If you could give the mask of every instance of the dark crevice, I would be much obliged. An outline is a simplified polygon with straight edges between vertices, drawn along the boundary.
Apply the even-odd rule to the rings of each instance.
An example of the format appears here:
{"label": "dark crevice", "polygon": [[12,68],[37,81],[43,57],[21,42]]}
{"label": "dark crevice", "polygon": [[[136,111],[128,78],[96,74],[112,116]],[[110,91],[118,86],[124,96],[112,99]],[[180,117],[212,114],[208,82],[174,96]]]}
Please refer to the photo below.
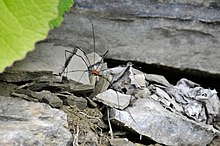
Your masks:
{"label": "dark crevice", "polygon": [[[202,87],[206,88],[215,89],[217,90],[217,92],[220,92],[220,74],[212,74],[207,72],[191,69],[179,69],[165,66],[154,64],[148,64],[135,61],[130,61],[131,62],[132,62],[134,68],[138,69],[146,73],[153,74],[163,75],[171,84],[175,85],[177,81],[181,79],[181,78],[185,78],[197,83],[199,83]],[[105,59],[105,60],[107,63],[109,68],[121,65],[126,65],[126,64],[128,61],[124,61],[111,59]],[[218,93],[218,96],[220,96],[220,94]]]}

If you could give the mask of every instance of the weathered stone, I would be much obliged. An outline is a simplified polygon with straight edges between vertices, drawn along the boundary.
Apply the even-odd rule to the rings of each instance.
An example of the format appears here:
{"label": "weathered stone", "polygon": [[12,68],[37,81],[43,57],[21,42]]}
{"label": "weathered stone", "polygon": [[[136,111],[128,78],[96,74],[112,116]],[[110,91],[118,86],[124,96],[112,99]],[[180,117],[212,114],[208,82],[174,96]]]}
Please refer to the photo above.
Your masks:
{"label": "weathered stone", "polygon": [[76,96],[67,92],[68,93],[61,93],[55,94],[63,101],[64,105],[75,106],[76,106],[81,110],[85,109],[86,107],[87,109],[87,99],[85,98]]}
{"label": "weathered stone", "polygon": [[117,138],[115,139],[110,139],[109,141],[111,145],[112,146],[135,146],[135,144],[131,142],[126,138]]}
{"label": "weathered stone", "polygon": [[13,98],[0,96],[0,145],[31,145],[35,146],[42,145],[70,146],[72,141],[72,136],[70,132],[64,127],[68,126],[67,123],[67,115],[63,112],[57,109],[52,109],[49,105],[42,103],[27,102],[18,98]]}
{"label": "weathered stone", "polygon": [[93,100],[88,97],[86,97],[86,98],[88,102],[89,107],[95,108],[96,106],[97,108],[97,105]]}
{"label": "weathered stone", "polygon": [[32,81],[38,79],[40,77],[47,75],[49,76],[53,74],[52,73],[51,71],[28,71],[24,70],[20,71],[22,70],[11,69],[7,69],[2,73],[0,75],[0,81],[11,82],[19,82]]}
{"label": "weathered stone", "polygon": [[52,93],[49,91],[44,90],[40,92],[35,92],[27,89],[27,90],[22,89],[18,89],[18,90],[15,91],[17,92],[12,92],[12,96],[18,97],[31,101],[33,101],[38,102],[36,101],[48,103],[51,106],[57,108],[61,108],[63,104],[63,101],[53,93]]}
{"label": "weathered stone", "polygon": [[159,102],[166,108],[170,109],[172,111],[182,113],[184,111],[182,105],[178,104],[175,100],[175,99],[170,97],[165,91],[157,87],[156,88],[156,93],[148,97],[153,99],[154,99],[154,100]]}
{"label": "weathered stone", "polygon": [[102,74],[102,77],[99,78],[99,80],[95,86],[94,91],[90,96],[92,98],[98,94],[103,92],[107,90],[109,87],[110,86],[111,88],[111,83],[113,76],[109,74]]}
{"label": "weathered stone", "polygon": [[42,91],[40,92],[36,92],[36,95],[40,98],[41,98],[43,102],[47,103],[53,107],[57,108],[61,108],[63,104],[63,101],[53,93],[52,93],[49,91]]}
{"label": "weathered stone", "polygon": [[195,120],[195,121],[202,122],[210,124],[213,124],[213,120],[214,120],[216,116],[220,115],[220,100],[215,89],[213,90],[209,89],[205,89],[198,84],[191,81],[187,79],[183,78],[184,79],[179,80],[175,86],[171,87],[165,89],[169,95],[173,97],[180,105],[182,105],[185,114],[189,117]]}
{"label": "weathered stone", "polygon": [[80,85],[76,84],[78,85],[74,84],[76,85],[72,84],[69,84],[68,86],[68,90],[66,91],[68,91],[75,94],[88,94],[93,92],[94,90],[94,86],[89,84],[78,84]]}
{"label": "weathered stone", "polygon": [[87,106],[87,100],[86,99],[82,97],[79,97],[72,95],[71,96],[67,96],[67,97],[66,101],[68,105],[72,106],[76,105],[80,110],[81,108],[81,110],[86,108]]}
{"label": "weathered stone", "polygon": [[96,40],[96,50],[102,54],[107,50],[109,50],[108,57],[113,59],[132,60],[144,62],[148,64],[154,64],[183,69],[193,69],[205,71],[211,73],[220,73],[220,65],[218,60],[220,52],[219,45],[220,47],[220,28],[219,24],[220,20],[220,5],[218,0],[211,0],[203,1],[195,0],[191,1],[187,0],[176,1],[170,0],[165,1],[163,0],[153,0],[147,1],[143,0],[137,1],[133,0],[119,1],[99,0],[95,1],[87,0],[76,0],[71,12],[65,15],[64,20],[60,28],[50,31],[48,41],[57,43],[61,45],[72,44],[78,45],[89,52],[93,52],[93,38],[91,26],[88,19],[85,16],[91,19],[94,25]]}
{"label": "weathered stone", "polygon": [[10,93],[14,91],[15,89],[16,87],[17,89],[17,85],[11,84],[8,83],[8,84],[4,82],[0,82],[0,96],[10,96]]}
{"label": "weathered stone", "polygon": [[[27,55],[26,59],[21,61],[16,62],[13,66],[16,69],[22,71],[28,71],[32,72],[43,71],[50,71],[57,74],[61,73],[63,69],[66,60],[65,56],[67,57],[72,54],[69,52],[72,52],[75,46],[68,47],[62,46],[56,46],[55,44],[51,43],[42,43],[40,44],[36,44],[36,48],[35,51],[31,52]],[[82,58],[79,57],[75,55],[72,56],[68,65],[68,70],[64,70],[65,75],[70,78],[74,80],[78,81],[82,83],[89,84],[88,68],[87,64],[82,59],[86,60],[84,55],[82,51],[78,50],[77,50],[76,54],[82,57]],[[66,49],[68,51],[66,55],[65,54]]]}
{"label": "weathered stone", "polygon": [[52,92],[64,92],[66,91],[77,94],[91,94],[94,89],[94,86],[90,84],[84,84],[77,82],[73,80],[68,80],[65,78],[61,79],[61,76],[51,75],[47,75],[49,76],[44,76],[36,78],[33,82],[22,85],[17,88],[22,89],[28,89],[33,91],[37,91],[48,90]]}
{"label": "weathered stone", "polygon": [[[145,78],[143,73],[139,74],[135,74],[141,76],[141,78],[137,79],[136,78],[134,73],[133,72],[132,64],[129,62],[128,61],[127,65],[122,71],[117,74],[115,74],[111,85],[114,90],[127,94],[132,95],[136,94],[138,90],[142,85],[144,88],[145,84]],[[140,81],[141,80],[143,81]]]}
{"label": "weathered stone", "polygon": [[125,109],[125,111],[121,111],[116,109],[111,109],[111,114],[112,122],[118,124],[122,124],[129,128],[133,129],[141,135],[146,136],[150,138],[159,143],[167,145],[199,145],[204,146],[210,143],[216,135],[220,134],[220,132],[216,130],[211,126],[200,123],[196,123],[196,122],[185,117],[184,116],[175,114],[167,110],[159,103],[147,98],[137,99],[133,106]]}
{"label": "weathered stone", "polygon": [[146,80],[152,83],[154,83],[166,86],[167,87],[173,86],[166,80],[167,79],[163,76],[154,74],[145,74],[145,76]]}
{"label": "weathered stone", "polygon": [[[27,89],[34,91],[38,91],[47,90],[54,91],[58,92],[63,90],[63,88],[62,84],[56,83],[41,82],[40,83],[36,82],[32,82],[32,83],[26,85]],[[61,86],[56,86],[59,85]]]}
{"label": "weathered stone", "polygon": [[28,101],[39,102],[40,100],[34,97],[26,95],[27,94],[15,93],[17,92],[12,92],[10,95],[10,96],[18,98],[17,97],[24,99]]}
{"label": "weathered stone", "polygon": [[61,83],[62,81],[62,76],[52,75],[46,75],[48,76],[44,75],[46,76],[42,76],[37,79],[36,82],[41,83]]}
{"label": "weathered stone", "polygon": [[135,93],[135,97],[138,98],[145,98],[150,96],[151,94],[151,93],[148,88],[144,88],[139,90],[138,91],[136,95]]}
{"label": "weathered stone", "polygon": [[99,94],[95,97],[94,96],[94,100],[96,100],[103,103],[104,104],[109,106],[112,107],[120,109],[125,109],[130,103],[132,99],[132,96],[130,95],[123,94],[119,92],[115,91],[111,89],[110,89],[106,90],[106,91]]}
{"label": "weathered stone", "polygon": [[39,96],[36,94],[37,93],[30,90],[26,89],[28,90],[22,89],[17,89],[16,91],[11,93],[11,96],[18,97],[22,98],[29,101],[36,101],[34,102],[40,101],[38,102],[42,101],[43,96],[42,98],[42,96]]}

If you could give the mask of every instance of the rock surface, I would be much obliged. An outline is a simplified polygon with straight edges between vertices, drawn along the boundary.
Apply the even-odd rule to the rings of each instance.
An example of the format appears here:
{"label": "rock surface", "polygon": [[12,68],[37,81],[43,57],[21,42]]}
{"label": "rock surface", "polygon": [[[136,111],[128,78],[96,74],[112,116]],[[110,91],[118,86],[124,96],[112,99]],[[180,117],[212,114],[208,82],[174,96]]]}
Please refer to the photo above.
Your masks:
{"label": "rock surface", "polygon": [[[71,47],[68,47],[56,45],[53,43],[40,43],[42,44],[37,44],[36,47],[35,51],[32,52],[28,54],[25,60],[16,62],[13,67],[14,67],[14,69],[20,70],[27,74],[26,72],[49,71],[56,74],[62,73],[61,72],[64,66],[66,60],[73,50],[75,48]],[[89,84],[88,69],[85,62],[79,57],[75,56],[73,56],[68,66],[68,70],[65,70],[65,75],[70,78],[77,81],[81,82],[85,84]],[[82,52],[81,51],[77,51],[76,53],[86,60]],[[27,77],[30,77],[29,73]],[[69,51],[70,52],[65,52],[65,51]],[[1,75],[0,78],[1,80]]]}
{"label": "rock surface", "polygon": [[[116,138],[114,139],[110,139],[109,141],[111,146],[136,146],[138,145],[131,142],[126,138]],[[140,143],[139,146],[142,146]]]}
{"label": "rock surface", "polygon": [[210,143],[213,139],[218,133],[213,127],[206,125],[198,124],[195,122],[186,118],[186,117],[173,113],[167,110],[160,104],[150,99],[145,98],[139,99],[134,103],[132,107],[128,107],[125,111],[121,111],[114,108],[111,112],[112,121],[115,123],[120,123],[134,130],[140,134],[151,138],[157,142],[162,143],[166,145],[177,145],[175,146],[182,145],[199,145],[204,146]]}
{"label": "rock surface", "polygon": [[220,20],[220,5],[219,1],[215,0],[200,1],[196,0],[191,1],[187,0],[176,1],[170,0],[165,1],[163,0],[152,0],[148,1],[142,0],[138,1],[132,0],[120,1],[104,0],[98,0],[94,1],[90,0],[75,0],[75,8],[72,8],[71,12],[65,15],[64,20],[60,28],[51,31],[48,38],[48,41],[63,45],[69,44],[73,45],[77,45],[89,52],[93,51],[93,39],[91,25],[85,16],[91,19],[94,25],[96,38],[96,48],[100,54],[104,54],[105,50],[109,50],[108,58],[140,61],[149,64],[156,64],[183,69],[192,69],[199,70],[211,73],[220,73],[220,64],[219,60],[220,56],[220,28],[219,24]]}
{"label": "rock surface", "polygon": [[48,105],[43,103],[38,103],[28,102],[24,100],[17,98],[13,98],[1,96],[0,97],[0,145],[8,145],[12,146],[19,145],[30,145],[37,146],[41,145],[64,146],[71,146],[72,137],[71,133],[64,127],[68,127],[67,120],[67,115],[63,112],[52,108]]}
{"label": "rock surface", "polygon": [[122,110],[126,108],[130,103],[132,99],[132,96],[130,95],[123,94],[119,92],[115,91],[111,89],[109,89],[97,95],[94,99],[100,102],[101,102],[106,105],[112,107],[117,108]]}

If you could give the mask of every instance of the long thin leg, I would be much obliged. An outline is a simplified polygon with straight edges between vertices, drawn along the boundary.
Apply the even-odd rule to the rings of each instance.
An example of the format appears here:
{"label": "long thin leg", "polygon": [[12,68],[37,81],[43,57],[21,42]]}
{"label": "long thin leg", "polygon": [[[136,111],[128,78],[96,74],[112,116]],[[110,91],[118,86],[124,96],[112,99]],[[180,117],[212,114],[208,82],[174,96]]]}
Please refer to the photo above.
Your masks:
{"label": "long thin leg", "polygon": [[92,67],[97,65],[96,69],[94,70],[97,70],[103,62],[104,58],[107,56],[108,50],[102,55],[102,59],[98,62],[91,66]]}
{"label": "long thin leg", "polygon": [[74,54],[77,56],[81,58],[87,67],[88,69],[89,67],[84,58],[81,56],[77,54]]}
{"label": "long thin leg", "polygon": [[77,88],[76,87],[80,84],[80,81],[84,75],[86,71],[84,71],[77,82],[76,83],[76,84],[73,89],[73,90]]}
{"label": "long thin leg", "polygon": [[110,120],[109,107],[107,107],[107,116],[109,128],[110,131],[109,131],[111,139],[113,139],[113,132]]}
{"label": "long thin leg", "polygon": [[[74,47],[72,52],[68,50],[65,50],[65,58],[65,62],[61,72],[58,74],[62,75],[64,71],[65,71],[69,64],[71,60],[74,55],[75,53],[76,55],[77,50],[76,46],[75,49]],[[71,54],[68,56],[68,59],[66,54],[69,53]]]}
{"label": "long thin leg", "polygon": [[84,61],[87,65],[87,66],[91,66],[90,60],[89,59],[87,55],[83,49],[77,46],[74,46],[81,51],[84,55],[87,61],[88,61],[88,65],[85,60]]}
{"label": "long thin leg", "polygon": [[63,73],[68,73],[81,72],[90,72],[87,70],[73,70],[71,71],[66,71]]}
{"label": "long thin leg", "polygon": [[[68,66],[71,60],[74,55],[75,53],[76,55],[77,49],[78,48],[74,48],[72,52],[68,51],[70,50],[65,50],[65,61],[66,59],[64,67],[62,71],[63,73],[66,69],[66,75],[67,77],[68,67]],[[71,53],[70,54],[67,59],[66,56],[67,53]]]}
{"label": "long thin leg", "polygon": [[[86,65],[88,69],[90,65],[90,62],[86,54],[80,47],[76,46],[74,46],[74,48],[72,52],[68,50],[65,50],[65,58],[65,62],[64,66],[62,70],[59,74],[61,75],[65,72],[66,68],[68,71],[68,66],[71,60],[74,55],[80,57]],[[82,51],[86,58],[89,64],[89,66],[83,57],[77,54],[78,48],[81,52]],[[67,57],[67,55],[66,54],[69,53],[71,54]],[[68,72],[67,70],[66,73]]]}
{"label": "long thin leg", "polygon": [[[90,21],[92,29],[93,41],[93,51],[96,52],[96,41],[95,32],[94,25],[91,19],[82,11],[81,11],[84,16]],[[95,52],[94,54],[94,62],[95,60]]]}

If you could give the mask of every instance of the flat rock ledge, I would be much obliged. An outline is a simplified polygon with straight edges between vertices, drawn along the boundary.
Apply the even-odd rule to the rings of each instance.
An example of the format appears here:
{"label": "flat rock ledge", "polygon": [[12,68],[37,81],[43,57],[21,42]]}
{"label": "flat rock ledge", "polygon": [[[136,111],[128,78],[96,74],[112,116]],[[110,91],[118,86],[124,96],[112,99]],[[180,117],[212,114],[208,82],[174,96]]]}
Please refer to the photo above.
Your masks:
{"label": "flat rock ledge", "polygon": [[64,126],[68,126],[67,121],[67,116],[64,112],[57,109],[52,108],[48,105],[44,103],[40,103],[28,102],[19,98],[15,98],[0,96],[0,146],[9,146],[7,145],[13,146],[17,145],[46,146],[48,145],[53,146],[67,146],[71,145],[72,140],[72,136],[70,132]]}

